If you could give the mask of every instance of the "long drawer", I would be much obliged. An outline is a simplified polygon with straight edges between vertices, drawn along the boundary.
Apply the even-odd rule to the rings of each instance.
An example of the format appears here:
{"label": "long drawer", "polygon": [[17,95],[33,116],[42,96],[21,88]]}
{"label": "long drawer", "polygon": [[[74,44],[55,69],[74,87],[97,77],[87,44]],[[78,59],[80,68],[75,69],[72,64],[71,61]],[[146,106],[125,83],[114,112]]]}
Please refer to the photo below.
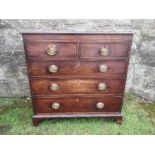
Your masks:
{"label": "long drawer", "polygon": [[101,76],[108,76],[119,75],[121,76],[126,74],[127,65],[127,61],[125,60],[123,61],[108,61],[92,62],[66,61],[34,61],[29,63],[29,71],[31,76],[52,76],[50,77],[59,76],[67,76],[71,75],[82,76],[92,76],[96,77]]}
{"label": "long drawer", "polygon": [[86,98],[88,97],[79,98],[73,97],[75,98],[36,98],[34,99],[36,106],[36,112],[39,113],[49,113],[68,112],[116,112],[120,111],[122,103],[122,97],[120,96],[111,96],[113,97],[95,98]]}
{"label": "long drawer", "polygon": [[125,80],[123,79],[115,79],[111,80],[105,79],[31,79],[31,86],[33,94],[38,95],[45,95],[64,94],[122,94],[124,90],[125,82]]}

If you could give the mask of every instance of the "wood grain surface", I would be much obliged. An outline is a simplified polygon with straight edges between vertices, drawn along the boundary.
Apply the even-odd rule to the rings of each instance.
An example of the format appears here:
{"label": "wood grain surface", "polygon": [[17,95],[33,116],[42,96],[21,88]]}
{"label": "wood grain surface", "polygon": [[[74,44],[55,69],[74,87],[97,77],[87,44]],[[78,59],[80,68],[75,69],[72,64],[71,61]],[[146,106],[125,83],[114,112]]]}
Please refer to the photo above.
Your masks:
{"label": "wood grain surface", "polygon": [[[127,73],[130,54],[132,41],[132,33],[91,33],[22,33],[26,58],[31,91],[33,108],[34,113],[33,120],[33,124],[36,125],[43,119],[47,118],[74,117],[115,117],[119,125],[122,121],[121,111],[124,92]],[[47,54],[47,51],[50,46],[54,46],[58,50],[56,54],[52,56]],[[102,56],[100,53],[101,48],[107,48],[109,52],[108,56]],[[58,71],[54,73],[49,72],[49,66],[54,65],[58,67]],[[106,83],[106,90],[98,90],[98,83]],[[103,102],[105,106],[103,109],[97,109],[96,106],[97,102]],[[50,106],[55,102],[60,103],[60,108],[56,110]],[[59,90],[51,90],[49,86],[56,83],[59,87]],[[101,72],[99,68],[102,65],[106,65],[108,69],[106,72]]]}

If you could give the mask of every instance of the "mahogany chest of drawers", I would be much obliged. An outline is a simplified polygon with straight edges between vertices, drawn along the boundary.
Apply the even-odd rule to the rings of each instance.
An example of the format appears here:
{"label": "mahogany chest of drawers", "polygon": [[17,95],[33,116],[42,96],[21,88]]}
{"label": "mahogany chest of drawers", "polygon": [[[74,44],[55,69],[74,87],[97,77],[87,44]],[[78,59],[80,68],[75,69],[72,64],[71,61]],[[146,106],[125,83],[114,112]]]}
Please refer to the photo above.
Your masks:
{"label": "mahogany chest of drawers", "polygon": [[122,116],[121,111],[126,79],[132,40],[132,33],[22,33],[23,39],[29,78],[32,98],[33,110],[34,113],[33,118],[33,124],[36,125],[43,119],[49,118],[76,117],[114,117],[119,125],[122,121]]}

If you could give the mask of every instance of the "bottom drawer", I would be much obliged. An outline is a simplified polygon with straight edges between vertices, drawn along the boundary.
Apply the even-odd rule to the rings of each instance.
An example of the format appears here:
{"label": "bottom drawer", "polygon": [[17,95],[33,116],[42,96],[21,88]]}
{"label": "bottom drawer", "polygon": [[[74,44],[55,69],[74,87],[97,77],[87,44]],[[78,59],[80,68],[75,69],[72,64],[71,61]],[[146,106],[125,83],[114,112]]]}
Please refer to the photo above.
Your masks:
{"label": "bottom drawer", "polygon": [[39,113],[48,113],[67,112],[120,112],[121,110],[122,101],[122,97],[120,96],[115,96],[111,97],[104,97],[98,98],[100,97],[95,97],[87,98],[89,97],[73,98],[36,98],[34,99],[36,107],[36,112]]}

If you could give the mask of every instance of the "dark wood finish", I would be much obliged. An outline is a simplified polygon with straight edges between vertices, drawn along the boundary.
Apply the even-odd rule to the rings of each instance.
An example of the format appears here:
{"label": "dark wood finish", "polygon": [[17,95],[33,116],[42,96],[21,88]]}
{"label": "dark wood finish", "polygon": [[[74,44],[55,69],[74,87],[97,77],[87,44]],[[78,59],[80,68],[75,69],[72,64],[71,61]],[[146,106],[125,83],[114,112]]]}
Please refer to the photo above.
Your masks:
{"label": "dark wood finish", "polygon": [[[132,33],[22,33],[23,38],[29,77],[33,106],[34,115],[33,118],[33,123],[36,127],[42,119],[53,118],[60,118],[64,117],[68,118],[73,117],[114,117],[119,125],[122,123],[122,118],[121,111],[128,65],[132,40]],[[54,45],[58,51],[56,55],[52,56],[48,55],[47,52],[49,45]],[[99,52],[102,47],[108,48],[111,53],[107,56],[101,56]],[[50,73],[48,68],[50,65],[54,65],[58,66],[58,72],[54,73]],[[106,83],[107,89],[102,91],[98,90],[98,84],[102,82]],[[50,84],[55,83],[60,86],[60,89],[55,91],[50,90]],[[102,64],[106,65],[109,69],[105,72],[100,72],[98,67]],[[96,102],[103,102],[105,106],[103,109],[96,109]],[[60,103],[60,108],[56,110],[52,109],[51,106],[54,102]]]}
{"label": "dark wood finish", "polygon": [[33,125],[36,126],[40,123],[42,119],[40,118],[33,118],[32,121]]}
{"label": "dark wood finish", "polygon": [[[59,113],[41,114],[33,115],[33,122],[34,126],[37,126],[43,118],[44,119],[59,118],[82,118],[80,117],[85,118],[93,117],[106,118],[115,118],[118,125],[121,125],[122,121],[122,114],[118,112],[97,112],[99,113],[93,112],[81,112],[75,113],[77,112],[72,113],[71,112],[67,113]],[[118,119],[119,121],[119,122],[117,121]]]}
{"label": "dark wood finish", "polygon": [[132,40],[132,33],[98,33],[22,33],[23,39],[25,43],[43,42],[58,42],[56,41],[63,42],[97,42],[131,42]]}
{"label": "dark wood finish", "polygon": [[121,125],[122,124],[123,118],[122,116],[118,116],[120,117],[116,117],[116,121],[118,125]]}
{"label": "dark wood finish", "polygon": [[48,114],[44,113],[35,115],[32,117],[37,119],[48,118],[65,118],[78,117],[76,118],[81,117],[115,117],[116,119],[122,117],[122,114],[119,112],[103,112],[105,113],[101,112],[97,112],[99,113],[93,112],[76,112],[78,113],[74,112],[70,112],[66,113],[52,113]]}
{"label": "dark wood finish", "polygon": [[[31,57],[32,57],[36,56],[34,57],[48,58],[52,60],[53,59],[57,59],[63,57],[68,57],[73,58],[77,56],[76,45],[75,43],[56,43],[48,42],[46,43],[29,43],[25,44],[25,48],[27,52],[27,55]],[[54,45],[57,50],[58,51],[56,55],[52,56],[51,56],[47,54],[47,50],[50,45]]]}
{"label": "dark wood finish", "polygon": [[[37,109],[37,113],[50,113],[67,112],[116,112],[120,111],[122,102],[122,97],[116,97],[112,96],[114,97],[95,98],[59,98],[37,98],[36,97],[35,102]],[[56,102],[60,104],[60,108],[55,110],[51,107],[52,103],[54,103]],[[104,108],[102,109],[98,109],[96,106],[96,104],[99,102],[103,102],[104,104]]]}
{"label": "dark wood finish", "polygon": [[[38,61],[30,62],[30,75],[33,76],[38,76],[49,77],[51,78],[57,76],[80,76],[89,76],[93,77],[101,76],[99,77],[110,76],[114,76],[116,75],[121,76],[126,74],[127,63],[125,59],[124,61],[108,61],[92,62],[88,62],[70,61]],[[54,73],[49,72],[49,69],[48,69],[50,65],[55,65],[58,67],[58,71]],[[108,68],[109,69],[105,72],[100,72],[99,69],[100,65],[102,65],[102,64],[106,65]]]}
{"label": "dark wood finish", "polygon": [[[121,79],[114,80],[100,79],[93,79],[95,80],[89,79],[69,79],[65,80],[53,79],[31,79],[32,90],[33,94],[39,95],[62,94],[123,94],[125,81]],[[98,90],[98,84],[104,82],[107,86],[108,87],[104,90]],[[57,84],[61,87],[60,88],[59,90],[50,90],[50,85],[55,83]]]}
{"label": "dark wood finish", "polygon": [[[105,58],[106,57],[128,57],[128,52],[130,49],[130,44],[126,43],[82,43],[80,46],[80,57],[83,58],[91,58],[95,57],[93,58],[98,59],[100,60]],[[101,56],[100,53],[100,49],[103,47],[109,49],[110,52],[108,56]]]}

